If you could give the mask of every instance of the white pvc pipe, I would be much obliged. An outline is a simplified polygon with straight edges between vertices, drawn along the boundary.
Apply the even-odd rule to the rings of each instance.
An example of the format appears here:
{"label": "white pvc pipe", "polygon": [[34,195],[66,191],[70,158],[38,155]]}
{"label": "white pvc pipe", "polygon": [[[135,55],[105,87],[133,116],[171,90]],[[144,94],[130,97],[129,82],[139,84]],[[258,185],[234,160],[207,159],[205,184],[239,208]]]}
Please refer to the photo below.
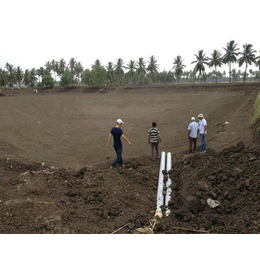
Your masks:
{"label": "white pvc pipe", "polygon": [[161,154],[161,159],[160,163],[159,176],[158,182],[157,195],[157,206],[155,216],[162,218],[162,211],[161,207],[164,203],[164,197],[163,193],[164,179],[163,172],[165,169],[166,152],[165,154],[164,150]]}
{"label": "white pvc pipe", "polygon": [[[166,183],[167,190],[166,193],[165,201],[166,209],[166,217],[167,215],[168,217],[171,212],[169,208],[168,210],[168,204],[171,198],[171,194],[172,190],[170,187],[170,186],[172,183],[171,179],[170,178],[168,173],[168,179]],[[166,171],[169,172],[171,170],[172,166],[172,156],[170,152],[168,152],[167,155],[167,162]]]}

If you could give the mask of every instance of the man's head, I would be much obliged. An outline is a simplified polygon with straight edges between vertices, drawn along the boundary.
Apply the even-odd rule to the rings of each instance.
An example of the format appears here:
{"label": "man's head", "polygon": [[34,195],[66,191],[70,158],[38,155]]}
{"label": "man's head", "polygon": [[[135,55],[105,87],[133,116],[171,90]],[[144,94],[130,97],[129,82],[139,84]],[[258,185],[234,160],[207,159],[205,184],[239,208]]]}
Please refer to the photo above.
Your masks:
{"label": "man's head", "polygon": [[202,113],[201,112],[198,116],[199,119],[203,119],[204,117]]}
{"label": "man's head", "polygon": [[191,117],[191,121],[195,121],[195,117]]}
{"label": "man's head", "polygon": [[124,123],[121,119],[117,119],[117,124],[120,125],[124,124]]}
{"label": "man's head", "polygon": [[153,122],[152,125],[152,127],[156,127],[157,123],[156,125],[156,122]]}

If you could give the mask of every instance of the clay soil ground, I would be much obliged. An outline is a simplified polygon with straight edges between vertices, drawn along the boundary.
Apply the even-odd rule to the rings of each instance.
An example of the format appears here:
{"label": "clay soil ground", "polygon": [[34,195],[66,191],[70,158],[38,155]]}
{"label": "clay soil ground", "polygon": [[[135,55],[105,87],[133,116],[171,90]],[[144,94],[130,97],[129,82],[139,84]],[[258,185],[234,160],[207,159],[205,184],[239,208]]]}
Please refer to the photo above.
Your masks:
{"label": "clay soil ground", "polygon": [[[30,90],[2,90],[0,98],[0,116],[1,120],[0,141],[0,233],[24,234],[48,233],[107,234],[124,227],[115,233],[137,233],[139,228],[149,227],[155,233],[258,233],[260,226],[259,218],[260,212],[259,202],[260,152],[254,141],[250,120],[253,114],[253,105],[259,88],[258,84],[236,85],[219,85],[198,86],[122,87],[98,89],[67,89],[41,90],[37,93]],[[147,143],[147,131],[153,121],[157,122],[162,138],[159,150],[173,153],[173,168],[170,174],[173,181],[172,188],[171,215],[157,220],[155,225],[150,224],[155,212],[159,162],[150,160],[150,148]],[[207,150],[205,154],[188,154],[187,127],[192,116],[196,116],[203,112],[208,123]],[[115,156],[113,148],[106,149],[108,135],[117,118],[122,118],[125,123],[123,127],[124,133],[132,143],[131,147],[124,143],[124,168],[108,169]],[[208,198],[219,201],[221,206],[211,209],[206,202]]]}

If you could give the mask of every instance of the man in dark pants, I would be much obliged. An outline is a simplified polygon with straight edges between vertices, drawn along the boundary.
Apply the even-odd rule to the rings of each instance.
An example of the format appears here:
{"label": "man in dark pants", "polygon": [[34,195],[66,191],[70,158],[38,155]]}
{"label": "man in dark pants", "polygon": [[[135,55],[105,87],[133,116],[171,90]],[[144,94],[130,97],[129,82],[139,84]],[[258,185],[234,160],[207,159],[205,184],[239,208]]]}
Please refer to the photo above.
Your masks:
{"label": "man in dark pants", "polygon": [[152,125],[152,129],[151,127],[148,131],[148,144],[151,144],[151,151],[152,157],[151,157],[154,162],[155,159],[154,152],[154,148],[156,151],[156,158],[159,159],[159,150],[158,146],[160,141],[161,143],[161,138],[159,130],[155,127],[157,126],[156,122],[153,122]]}
{"label": "man in dark pants", "polygon": [[191,120],[192,121],[189,125],[188,128],[188,132],[189,148],[189,153],[191,153],[192,151],[192,144],[194,144],[194,147],[193,152],[195,152],[196,150],[197,139],[198,129],[198,124],[199,123],[195,122],[195,117],[192,117]]}
{"label": "man in dark pants", "polygon": [[122,168],[123,164],[122,153],[123,148],[121,140],[121,136],[130,146],[132,145],[131,143],[126,137],[123,133],[122,129],[121,128],[122,124],[124,124],[124,122],[120,119],[117,120],[117,125],[111,129],[111,131],[108,138],[107,148],[109,148],[112,135],[114,139],[114,148],[116,152],[117,157],[116,158],[112,164],[111,168],[116,166],[118,163]]}

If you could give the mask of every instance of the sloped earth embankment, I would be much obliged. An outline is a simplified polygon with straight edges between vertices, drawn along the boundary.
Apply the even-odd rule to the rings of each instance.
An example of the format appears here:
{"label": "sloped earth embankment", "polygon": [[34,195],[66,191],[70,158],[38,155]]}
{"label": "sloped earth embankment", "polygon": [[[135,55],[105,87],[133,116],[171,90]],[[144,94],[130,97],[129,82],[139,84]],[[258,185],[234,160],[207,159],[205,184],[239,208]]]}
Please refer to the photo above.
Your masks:
{"label": "sloped earth embankment", "polygon": [[[156,205],[157,184],[159,167],[159,161],[153,163],[147,156],[127,161],[123,169],[109,169],[106,164],[97,168],[85,167],[77,172],[70,170],[12,161],[7,159],[0,159],[0,233],[110,233],[124,227],[116,233],[136,233],[136,229],[149,226],[154,216]],[[258,233],[260,229],[260,168],[260,149],[255,147],[247,147],[241,142],[236,145],[217,153],[211,150],[204,154],[187,155],[177,158],[173,158],[173,168],[169,173],[172,180],[172,199],[170,203],[171,215],[158,220],[153,229],[154,233],[234,233]],[[221,204],[215,208],[210,208],[207,202],[209,198]]]}

